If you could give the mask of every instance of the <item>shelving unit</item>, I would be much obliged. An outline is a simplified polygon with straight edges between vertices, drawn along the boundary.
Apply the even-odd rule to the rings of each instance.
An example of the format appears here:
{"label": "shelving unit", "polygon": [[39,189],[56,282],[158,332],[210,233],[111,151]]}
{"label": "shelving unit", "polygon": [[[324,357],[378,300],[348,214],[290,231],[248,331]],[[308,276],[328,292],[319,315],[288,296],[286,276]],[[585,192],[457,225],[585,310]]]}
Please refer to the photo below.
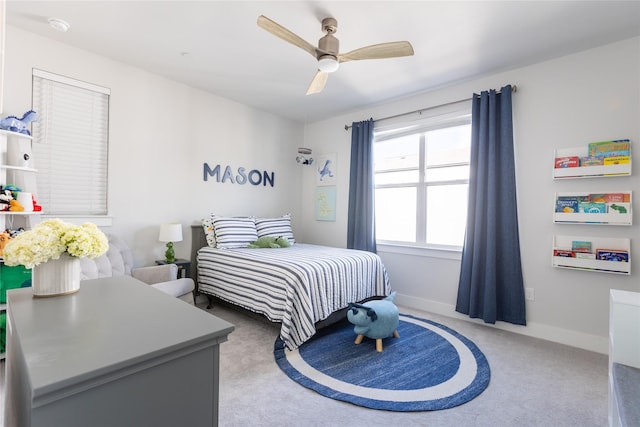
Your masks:
{"label": "shelving unit", "polygon": [[605,192],[600,192],[597,194],[623,194],[628,195],[628,202],[623,202],[625,207],[626,213],[621,213],[612,208],[606,213],[591,213],[569,212],[557,212],[557,202],[559,197],[586,197],[595,193],[577,192],[570,192],[556,193],[554,206],[556,207],[556,212],[554,212],[554,223],[565,224],[581,224],[604,225],[624,225],[629,226],[633,224],[632,207],[633,203],[631,191],[609,191]]}
{"label": "shelving unit", "polygon": [[[30,146],[32,139],[30,135],[2,130],[0,130],[0,185],[12,184],[15,185],[24,191],[34,193],[36,186],[36,176],[37,170],[29,166],[31,162],[22,159],[19,164],[12,154],[20,144],[27,144]],[[22,227],[27,228],[40,221],[40,216],[42,212],[36,212],[28,211],[18,212],[0,211],[0,231],[7,229],[7,222],[11,221],[14,228]]]}
{"label": "shelving unit", "polygon": [[[560,168],[553,168],[553,179],[570,179],[593,178],[629,176],[632,174],[632,162],[630,159],[629,163],[623,164],[604,165],[596,166],[583,166]],[[588,155],[588,145],[580,147],[557,149],[556,148],[554,158],[578,156],[579,157],[584,157]],[[630,158],[631,156],[631,148],[630,151]]]}
{"label": "shelving unit", "polygon": [[[30,156],[32,139],[30,135],[2,130],[0,130],[0,185],[12,184],[26,192],[35,193],[37,169],[31,167],[32,163]],[[0,211],[0,232],[9,228],[16,229],[20,227],[29,228],[40,221],[42,212],[26,211],[19,212],[9,211]],[[6,304],[0,301],[0,314],[6,313]],[[0,268],[13,268],[4,266],[2,257],[0,257]],[[27,157],[22,154],[23,147],[29,152]],[[7,287],[0,277],[0,287]],[[5,358],[5,354],[0,352],[0,360]]]}
{"label": "shelving unit", "polygon": [[[631,262],[610,261],[594,259],[577,258],[558,256],[552,256],[552,266],[559,268],[575,269],[605,273],[624,274],[628,275],[631,274]],[[629,261],[631,260],[630,239],[626,238],[600,237],[570,236],[564,236],[556,235],[554,237],[552,255],[556,249],[567,250],[571,250],[573,241],[588,241],[592,243],[593,250],[600,249],[619,250],[628,252]]]}

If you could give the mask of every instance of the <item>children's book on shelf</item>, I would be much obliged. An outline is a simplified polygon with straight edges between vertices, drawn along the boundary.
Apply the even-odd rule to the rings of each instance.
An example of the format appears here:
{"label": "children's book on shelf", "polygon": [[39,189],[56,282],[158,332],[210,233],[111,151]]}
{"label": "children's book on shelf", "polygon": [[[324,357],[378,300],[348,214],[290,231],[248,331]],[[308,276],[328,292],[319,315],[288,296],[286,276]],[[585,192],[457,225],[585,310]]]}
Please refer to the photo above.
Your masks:
{"label": "children's book on shelf", "polygon": [[571,196],[558,196],[556,199],[556,212],[561,213],[577,213],[579,210],[579,206],[578,206],[580,202],[589,202],[589,196],[585,195],[573,195]]}
{"label": "children's book on shelf", "polygon": [[596,255],[595,253],[581,252],[574,252],[574,254],[575,258],[584,259],[590,259],[594,260],[596,259]]}
{"label": "children's book on shelf", "polygon": [[623,202],[625,203],[630,202],[630,193],[606,193],[604,194],[590,194],[588,200],[591,202],[601,202],[606,203]]}
{"label": "children's book on shelf", "polygon": [[607,203],[607,212],[610,213],[628,214],[631,210],[631,204],[629,203]]}
{"label": "children's book on shelf", "polygon": [[592,243],[589,241],[572,241],[572,250],[575,254],[575,252],[586,253],[591,253],[592,249]]}
{"label": "children's book on shelf", "polygon": [[578,202],[578,213],[588,213],[593,214],[606,213],[607,208],[606,203],[588,202]]}
{"label": "children's book on shelf", "polygon": [[574,213],[578,212],[578,201],[576,200],[562,200],[558,199],[556,202],[556,208],[555,212],[560,213]]}
{"label": "children's book on shelf", "polygon": [[579,158],[578,156],[568,156],[566,157],[560,157],[555,159],[555,168],[564,168],[577,167],[580,165]]}
{"label": "children's book on shelf", "polygon": [[631,156],[628,155],[624,156],[614,156],[606,157],[603,159],[603,163],[606,167],[606,165],[628,164],[630,163],[630,157]]}
{"label": "children's book on shelf", "polygon": [[604,157],[600,156],[586,156],[584,157],[580,157],[579,165],[582,167],[593,166],[599,166],[604,165]]}
{"label": "children's book on shelf", "polygon": [[554,249],[554,256],[559,257],[571,257],[571,258],[575,257],[575,255],[573,251],[569,249]]}
{"label": "children's book on shelf", "polygon": [[623,250],[601,249],[596,249],[596,258],[599,260],[609,261],[624,262],[628,262],[628,252]]}
{"label": "children's book on shelf", "polygon": [[589,143],[588,148],[589,155],[592,156],[603,155],[604,157],[617,156],[629,156],[630,143],[630,139],[623,139],[621,140],[616,140],[596,142]]}

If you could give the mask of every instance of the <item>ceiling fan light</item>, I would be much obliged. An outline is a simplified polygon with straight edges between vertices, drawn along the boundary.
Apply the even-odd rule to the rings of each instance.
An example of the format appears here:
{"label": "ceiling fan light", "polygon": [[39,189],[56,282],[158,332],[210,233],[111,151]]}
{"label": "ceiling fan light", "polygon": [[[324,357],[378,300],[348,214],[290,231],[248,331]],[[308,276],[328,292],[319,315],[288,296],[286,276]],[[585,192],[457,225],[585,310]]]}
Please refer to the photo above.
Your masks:
{"label": "ceiling fan light", "polygon": [[318,69],[324,72],[331,73],[337,70],[339,66],[339,64],[336,58],[329,55],[321,57],[318,61]]}

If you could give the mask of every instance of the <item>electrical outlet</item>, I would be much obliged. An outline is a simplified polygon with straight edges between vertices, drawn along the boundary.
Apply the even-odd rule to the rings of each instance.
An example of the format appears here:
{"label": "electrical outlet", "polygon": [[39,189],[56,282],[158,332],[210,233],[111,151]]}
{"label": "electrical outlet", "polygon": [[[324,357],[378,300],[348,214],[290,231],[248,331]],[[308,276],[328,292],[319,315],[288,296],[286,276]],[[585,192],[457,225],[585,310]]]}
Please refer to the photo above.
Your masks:
{"label": "electrical outlet", "polygon": [[535,297],[534,292],[534,288],[525,288],[525,299],[530,301],[534,301]]}

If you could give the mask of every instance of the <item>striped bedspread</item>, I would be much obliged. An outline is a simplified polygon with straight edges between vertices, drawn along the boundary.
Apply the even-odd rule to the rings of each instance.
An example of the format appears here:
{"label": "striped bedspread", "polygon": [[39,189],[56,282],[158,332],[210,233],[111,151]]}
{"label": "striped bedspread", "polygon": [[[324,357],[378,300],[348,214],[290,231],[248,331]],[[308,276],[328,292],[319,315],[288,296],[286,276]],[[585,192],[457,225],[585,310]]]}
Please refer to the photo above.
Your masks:
{"label": "striped bedspread", "polygon": [[315,334],[315,323],[325,319],[332,313],[347,306],[351,302],[360,301],[371,296],[387,296],[391,291],[386,271],[378,255],[369,252],[297,243],[288,248],[270,249],[218,249],[207,247],[200,249],[197,256],[199,292],[210,294],[229,302],[264,315],[272,321],[282,322],[280,337],[289,349],[295,349]]}

